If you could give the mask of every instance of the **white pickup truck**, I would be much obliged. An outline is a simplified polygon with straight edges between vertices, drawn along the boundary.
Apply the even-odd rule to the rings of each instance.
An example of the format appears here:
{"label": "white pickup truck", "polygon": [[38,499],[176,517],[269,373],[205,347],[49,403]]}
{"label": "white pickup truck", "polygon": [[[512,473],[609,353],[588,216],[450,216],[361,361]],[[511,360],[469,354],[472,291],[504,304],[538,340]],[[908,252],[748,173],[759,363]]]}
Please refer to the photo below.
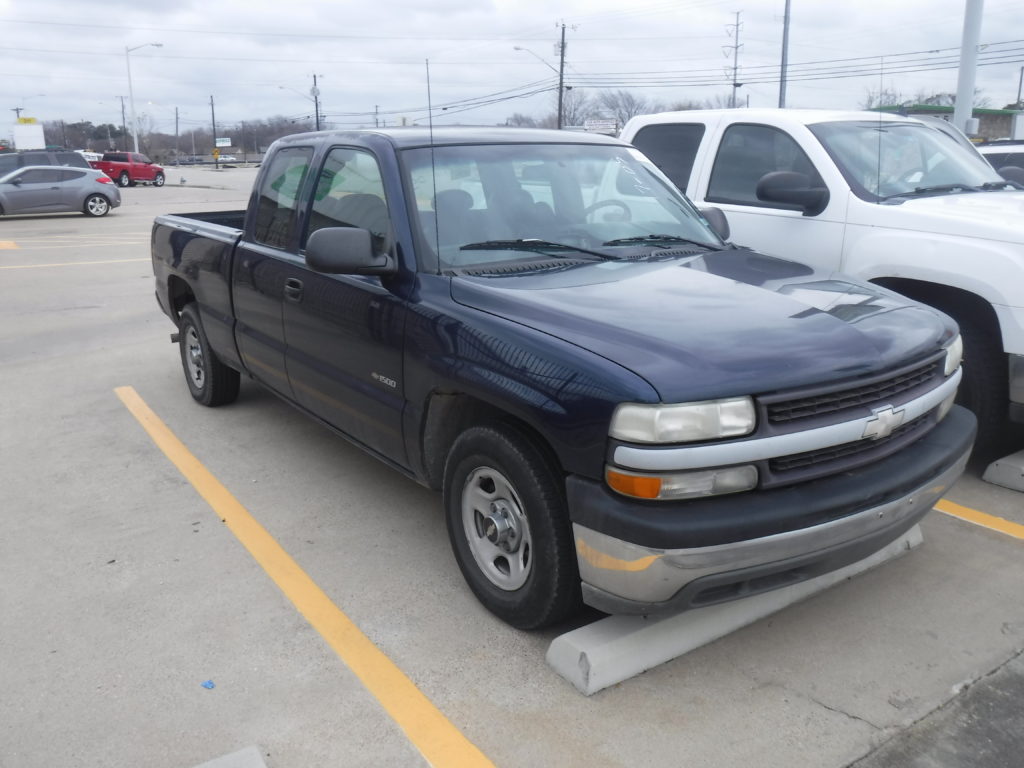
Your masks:
{"label": "white pickup truck", "polygon": [[814,110],[739,109],[683,111],[633,117],[620,136],[642,150],[698,207],[713,206],[726,213],[732,241],[764,252],[855,275],[943,310],[960,324],[965,344],[964,376],[960,398],[979,418],[979,443],[994,444],[1005,431],[1006,418],[1024,422],[1024,189],[1005,180],[976,154],[945,134],[913,118],[875,113]]}

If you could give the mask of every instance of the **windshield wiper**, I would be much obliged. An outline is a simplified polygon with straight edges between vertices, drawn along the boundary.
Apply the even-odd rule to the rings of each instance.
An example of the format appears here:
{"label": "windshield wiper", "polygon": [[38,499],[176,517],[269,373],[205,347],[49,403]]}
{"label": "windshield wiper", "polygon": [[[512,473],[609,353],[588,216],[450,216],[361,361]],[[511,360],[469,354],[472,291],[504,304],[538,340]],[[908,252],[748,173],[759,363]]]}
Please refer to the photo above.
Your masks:
{"label": "windshield wiper", "polygon": [[586,254],[605,260],[618,260],[617,256],[599,252],[573,245],[531,238],[529,239],[497,240],[491,240],[467,244],[460,246],[459,250],[521,250],[545,253],[551,250],[563,250]]}
{"label": "windshield wiper", "polygon": [[604,242],[602,245],[607,246],[611,246],[635,244],[646,244],[662,246],[666,248],[670,248],[671,244],[684,243],[715,250],[721,250],[720,246],[710,244],[696,240],[673,235],[661,234],[651,234],[645,235],[615,239]]}
{"label": "windshield wiper", "polygon": [[940,194],[947,192],[963,191],[968,192],[977,192],[980,188],[966,184],[947,184],[924,187],[918,187],[912,190],[895,194],[884,196],[885,200],[902,197],[908,197],[918,195]]}
{"label": "windshield wiper", "polygon": [[988,191],[1008,189],[1015,189],[1012,182],[1006,180],[993,182],[987,182],[979,186],[980,190]]}

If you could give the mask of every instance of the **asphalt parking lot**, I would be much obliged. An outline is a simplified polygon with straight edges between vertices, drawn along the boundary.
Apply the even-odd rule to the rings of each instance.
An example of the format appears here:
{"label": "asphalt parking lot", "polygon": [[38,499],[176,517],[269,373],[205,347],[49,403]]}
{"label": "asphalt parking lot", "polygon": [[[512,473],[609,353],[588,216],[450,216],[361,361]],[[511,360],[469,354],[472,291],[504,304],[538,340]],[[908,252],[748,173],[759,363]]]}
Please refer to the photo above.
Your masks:
{"label": "asphalt parking lot", "polygon": [[[531,634],[514,631],[487,614],[466,588],[449,551],[439,497],[374,461],[248,381],[233,406],[206,410],[190,400],[170,325],[155,303],[149,256],[149,226],[157,213],[244,208],[255,169],[169,171],[167,187],[124,189],[122,207],[101,220],[70,214],[0,218],[0,691],[0,767],[135,766],[189,768],[253,746],[251,766],[668,766],[763,767],[1016,766],[1024,764],[1024,494],[982,483],[975,465],[948,496],[947,510],[984,513],[973,522],[935,510],[923,522],[925,544],[910,554],[633,679],[586,698],[544,664],[546,647],[563,629]],[[179,442],[164,447],[145,429],[147,417]]]}

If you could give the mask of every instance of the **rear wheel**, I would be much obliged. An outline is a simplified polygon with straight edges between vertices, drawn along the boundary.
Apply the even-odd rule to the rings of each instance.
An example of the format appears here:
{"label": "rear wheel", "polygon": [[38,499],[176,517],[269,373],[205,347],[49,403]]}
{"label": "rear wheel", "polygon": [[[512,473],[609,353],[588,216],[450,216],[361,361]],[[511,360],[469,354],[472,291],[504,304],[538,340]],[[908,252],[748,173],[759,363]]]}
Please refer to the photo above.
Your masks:
{"label": "rear wheel", "polygon": [[200,320],[197,305],[191,302],[182,311],[179,323],[179,345],[184,374],[192,397],[201,404],[212,407],[227,404],[236,400],[239,391],[240,377],[238,372],[223,364],[216,356],[210,347]]}
{"label": "rear wheel", "polygon": [[96,193],[88,196],[85,201],[83,208],[83,212],[87,215],[97,217],[105,216],[110,210],[110,203],[104,195]]}
{"label": "rear wheel", "polygon": [[508,624],[521,629],[536,629],[556,623],[570,616],[580,605],[578,574],[561,479],[550,460],[520,431],[508,425],[471,427],[455,440],[445,466],[444,497],[447,527],[454,555],[470,588],[485,607]]}
{"label": "rear wheel", "polygon": [[122,171],[117,180],[118,186],[123,187],[128,187],[131,183],[129,175],[126,171]]}
{"label": "rear wheel", "polygon": [[163,173],[157,173],[154,178],[153,182],[154,186],[161,187],[165,184],[165,178]]}

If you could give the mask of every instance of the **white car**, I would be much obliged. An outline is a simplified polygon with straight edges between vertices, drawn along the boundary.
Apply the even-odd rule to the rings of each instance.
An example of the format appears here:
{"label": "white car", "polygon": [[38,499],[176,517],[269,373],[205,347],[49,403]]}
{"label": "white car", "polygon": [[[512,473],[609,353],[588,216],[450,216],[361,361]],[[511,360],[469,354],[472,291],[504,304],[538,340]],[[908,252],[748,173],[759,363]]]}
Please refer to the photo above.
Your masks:
{"label": "white car", "polygon": [[[998,141],[979,145],[975,148],[994,168],[1007,178],[1024,184],[1024,141],[1010,141]],[[1007,167],[1020,169],[1019,173],[1012,172],[1008,174],[1003,172]]]}

